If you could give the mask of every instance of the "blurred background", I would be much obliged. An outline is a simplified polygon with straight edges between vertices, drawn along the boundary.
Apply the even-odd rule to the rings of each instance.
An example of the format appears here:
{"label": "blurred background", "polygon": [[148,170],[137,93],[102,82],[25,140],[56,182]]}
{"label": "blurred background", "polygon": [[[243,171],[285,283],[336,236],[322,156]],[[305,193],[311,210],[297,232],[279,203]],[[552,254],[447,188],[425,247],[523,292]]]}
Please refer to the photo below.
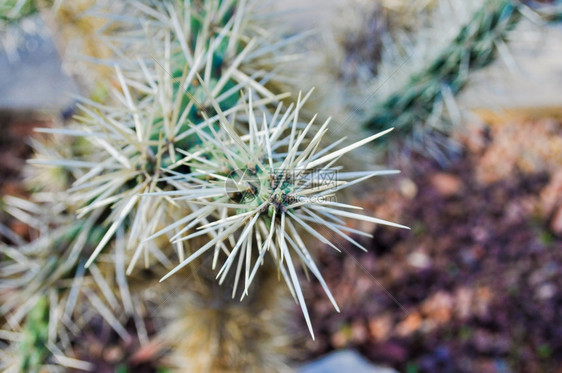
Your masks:
{"label": "blurred background", "polygon": [[[447,108],[448,137],[455,143],[454,149],[438,157],[423,152],[424,146],[389,154],[382,162],[403,170],[401,175],[365,187],[352,198],[369,214],[410,226],[411,232],[367,225],[354,227],[373,233],[374,239],[360,238],[369,253],[351,249],[341,254],[323,247],[317,262],[342,311],[337,314],[317,282],[305,282],[305,293],[317,340],[299,339],[297,365],[306,364],[302,371],[332,371],[338,362],[370,371],[433,372],[562,372],[562,24],[549,14],[547,21],[530,10],[559,5],[555,2],[533,2],[506,39],[495,42],[496,55],[490,62],[466,72],[467,83],[454,94],[454,104]],[[411,77],[442,52],[453,37],[473,19],[469,9],[455,1],[375,0],[294,0],[273,3],[288,31],[314,31],[310,40],[301,46],[304,62],[297,66],[310,73],[301,88],[316,85],[321,98],[311,110],[328,111],[345,130],[362,133],[353,122],[355,117],[368,118],[371,102],[384,100],[383,91],[400,92]],[[104,23],[91,9],[92,1],[37,2],[1,0],[0,18],[0,194],[28,198],[21,170],[30,154],[29,140],[35,127],[69,119],[74,114],[73,95],[80,94],[102,101],[107,93],[104,84],[114,84],[106,68],[92,63],[95,59],[110,58],[112,52],[95,40]],[[115,337],[94,333],[89,337],[88,358],[112,367],[139,357]],[[28,227],[5,214],[1,223],[25,238]],[[290,316],[298,326],[307,329],[297,306]],[[378,149],[371,149],[360,157],[378,157]],[[336,351],[347,351],[345,355],[328,355]]]}

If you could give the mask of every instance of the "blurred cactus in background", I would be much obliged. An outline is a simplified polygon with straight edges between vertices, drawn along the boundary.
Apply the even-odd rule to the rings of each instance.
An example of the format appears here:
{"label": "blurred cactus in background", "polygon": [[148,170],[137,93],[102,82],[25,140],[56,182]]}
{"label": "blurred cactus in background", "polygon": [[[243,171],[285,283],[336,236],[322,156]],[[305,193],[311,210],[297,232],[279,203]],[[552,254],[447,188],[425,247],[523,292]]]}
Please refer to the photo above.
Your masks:
{"label": "blurred cactus in background", "polygon": [[[537,30],[549,22],[555,22],[562,13],[561,4],[557,1],[542,3],[531,1],[494,0],[464,1],[382,1],[376,7],[373,3],[356,0],[357,8],[344,8],[346,21],[340,29],[331,47],[322,49],[321,54],[330,53],[321,63],[334,65],[332,69],[343,88],[334,100],[344,102],[344,110],[337,120],[345,126],[354,126],[360,122],[362,128],[353,128],[364,136],[392,127],[396,129],[397,135],[380,142],[390,154],[390,160],[403,156],[406,164],[409,156],[414,152],[436,160],[444,166],[460,148],[450,134],[466,119],[465,111],[457,98],[475,73],[499,59],[510,70],[517,74],[517,64],[509,50],[509,44],[520,21],[525,18],[534,23]],[[332,55],[340,56],[335,62],[330,62]]]}
{"label": "blurred cactus in background", "polygon": [[451,131],[443,122],[443,111],[447,110],[448,118],[444,121],[460,122],[460,111],[453,97],[467,84],[471,71],[485,67],[495,60],[498,49],[505,51],[508,34],[515,26],[521,17],[517,3],[510,0],[490,0],[484,2],[458,34],[432,62],[420,72],[411,77],[405,87],[387,97],[383,102],[375,104],[372,117],[364,124],[370,129],[376,131],[392,126],[403,134],[402,138],[412,137],[414,146],[419,145],[423,150],[439,160],[443,160],[443,148],[439,149],[439,140],[447,148],[447,134]]}

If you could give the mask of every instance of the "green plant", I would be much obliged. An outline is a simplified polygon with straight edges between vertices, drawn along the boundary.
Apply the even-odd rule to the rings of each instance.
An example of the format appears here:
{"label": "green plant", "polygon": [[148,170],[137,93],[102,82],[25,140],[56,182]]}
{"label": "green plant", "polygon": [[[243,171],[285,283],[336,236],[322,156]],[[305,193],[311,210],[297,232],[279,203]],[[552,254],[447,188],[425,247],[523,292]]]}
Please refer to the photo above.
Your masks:
{"label": "green plant", "polygon": [[[179,242],[210,233],[212,239],[179,264],[162,279],[166,279],[211,249],[214,253],[213,269],[225,241],[232,238],[233,233],[240,232],[231,250],[226,250],[227,258],[217,275],[221,284],[225,280],[235,261],[238,260],[233,289],[234,297],[244,265],[244,297],[266,253],[271,255],[294,297],[298,300],[313,337],[313,332],[291,254],[293,252],[322,284],[334,307],[338,308],[300,234],[300,230],[339,251],[332,236],[337,236],[366,251],[364,247],[347,235],[354,231],[343,225],[342,217],[407,228],[398,224],[348,211],[361,208],[329,199],[338,191],[375,176],[393,174],[397,171],[339,172],[336,161],[345,154],[384,135],[388,130],[343,148],[334,150],[329,147],[320,150],[319,146],[329,124],[329,119],[304,143],[314,123],[314,118],[302,129],[298,129],[298,113],[308,95],[298,100],[294,109],[283,112],[281,103],[275,111],[282,116],[277,121],[275,117],[268,122],[266,113],[258,114],[254,112],[250,93],[246,116],[249,133],[244,139],[229,123],[216,102],[212,102],[221,120],[222,135],[204,136],[207,146],[197,153],[188,154],[182,164],[189,165],[192,171],[190,175],[177,175],[174,185],[176,190],[151,193],[154,197],[168,196],[203,206],[147,239],[155,238],[183,224],[188,225],[171,239]],[[211,222],[201,225],[196,232],[184,237],[180,235],[202,220]],[[193,178],[202,177],[197,183],[195,189]],[[219,219],[208,219],[214,215]]]}
{"label": "green plant", "polygon": [[21,18],[33,13],[37,11],[34,0],[4,0],[0,6],[0,22],[10,22]]}
{"label": "green plant", "polygon": [[[363,76],[359,81],[348,79],[343,81],[345,97],[349,102],[344,125],[352,126],[359,121],[365,134],[377,132],[393,127],[397,135],[379,142],[394,158],[401,153],[408,155],[411,150],[446,164],[452,154],[459,151],[459,146],[451,135],[454,129],[464,121],[464,108],[457,100],[457,96],[462,92],[476,72],[499,60],[508,68],[516,73],[519,68],[509,49],[510,42],[521,35],[515,30],[525,17],[536,25],[536,29],[560,18],[562,4],[558,0],[547,4],[530,1],[507,0],[443,1],[436,0],[429,2],[404,2],[403,7],[412,13],[406,12],[410,17],[395,13],[394,7],[400,7],[401,2],[389,2],[390,15],[379,9],[371,13],[368,25],[356,32],[356,39],[379,41],[379,50],[370,58],[357,61],[356,72],[371,71],[371,75]],[[358,52],[353,39],[342,44],[343,61],[354,58]],[[358,21],[364,18],[365,12],[362,8],[355,17]]]}
{"label": "green plant", "polygon": [[[94,314],[104,319],[123,340],[130,336],[124,326],[128,316],[134,318],[140,339],[144,340],[141,309],[148,309],[156,301],[147,294],[160,276],[165,294],[185,289],[188,306],[195,307],[193,299],[212,303],[216,301],[206,279],[200,289],[194,284],[182,285],[180,270],[191,263],[206,266],[203,255],[213,259],[209,269],[221,283],[232,285],[231,299],[242,289],[239,300],[273,308],[278,304],[260,287],[270,283],[271,294],[283,294],[273,290],[279,275],[302,310],[310,332],[314,336],[297,273],[300,264],[320,281],[332,303],[338,308],[305,242],[306,234],[339,251],[337,238],[364,249],[350,234],[369,235],[345,226],[344,217],[405,228],[400,225],[352,212],[361,208],[335,201],[333,194],[375,176],[395,174],[393,170],[347,172],[336,163],[349,152],[388,133],[390,129],[343,147],[344,139],[326,146],[322,141],[328,130],[329,120],[316,127],[314,118],[304,122],[300,114],[311,92],[285,108],[283,102],[291,94],[281,92],[286,83],[286,68],[280,63],[292,60],[289,48],[301,36],[281,37],[252,11],[258,2],[226,0],[184,2],[171,0],[160,2],[134,0],[126,4],[118,20],[119,32],[108,37],[116,54],[115,79],[119,86],[111,91],[112,99],[102,104],[82,97],[75,121],[66,126],[40,129],[51,137],[34,142],[35,153],[27,174],[36,204],[9,197],[7,212],[29,224],[38,232],[38,238],[15,249],[9,245],[1,248],[8,260],[0,265],[1,273],[12,296],[2,307],[2,315],[18,324],[25,319],[26,299],[46,299],[50,315],[62,314],[74,328],[49,319],[49,353],[32,362],[53,361],[69,366],[84,364],[51,352],[58,345],[69,348],[68,341]],[[268,339],[282,329],[266,325],[272,319],[266,311],[249,329],[255,338]],[[215,317],[230,325],[252,310],[222,302],[224,310]],[[191,316],[208,307],[201,305],[169,322],[193,327]],[[235,349],[220,338],[200,344],[203,350],[217,343],[236,356]],[[233,362],[238,370],[262,358],[258,356]],[[191,344],[176,338],[172,348],[185,352]],[[256,354],[266,355],[272,352],[265,347],[256,349]],[[171,309],[177,309],[181,301],[175,298]],[[172,336],[173,326],[161,337]],[[230,362],[222,362],[222,368],[228,371]]]}
{"label": "green plant", "polygon": [[[487,0],[442,52],[421,71],[410,78],[406,85],[372,108],[372,115],[364,125],[371,130],[378,131],[394,126],[402,139],[413,135],[417,132],[424,132],[435,135],[449,132],[436,117],[442,116],[438,112],[445,104],[454,121],[458,121],[457,108],[453,98],[467,83],[472,72],[488,65],[495,60],[498,48],[503,48],[509,33],[516,25],[521,17],[518,10],[519,2],[510,0]],[[424,149],[437,155],[439,149],[429,149]]]}

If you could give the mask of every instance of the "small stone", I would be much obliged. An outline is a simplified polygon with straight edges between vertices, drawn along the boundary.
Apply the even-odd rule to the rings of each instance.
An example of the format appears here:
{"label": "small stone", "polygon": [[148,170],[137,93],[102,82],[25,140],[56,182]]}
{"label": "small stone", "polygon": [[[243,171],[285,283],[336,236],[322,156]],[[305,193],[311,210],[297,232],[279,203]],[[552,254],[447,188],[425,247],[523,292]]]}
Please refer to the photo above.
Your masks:
{"label": "small stone", "polygon": [[431,264],[431,260],[427,254],[423,252],[419,251],[417,251],[410,254],[407,259],[409,264],[414,267],[424,269],[424,268],[428,268]]}
{"label": "small stone", "polygon": [[477,226],[478,227],[474,227],[471,231],[472,238],[477,242],[481,243],[485,242],[489,239],[490,235],[488,231],[485,227]]}
{"label": "small stone", "polygon": [[411,179],[407,178],[404,178],[400,180],[399,185],[399,189],[402,195],[408,199],[412,199],[416,196],[418,192],[418,188],[416,184]]}
{"label": "small stone", "polygon": [[457,177],[451,174],[443,173],[438,173],[431,177],[431,183],[440,195],[447,197],[453,196],[459,194],[462,188],[462,184],[461,180]]}
{"label": "small stone", "polygon": [[544,300],[552,298],[555,295],[556,291],[556,287],[552,284],[550,282],[539,287],[537,294],[539,298]]}
{"label": "small stone", "polygon": [[347,350],[333,352],[318,360],[304,365],[297,370],[298,373],[330,373],[343,372],[366,373],[396,373],[396,371],[390,368],[382,367],[373,365],[355,351]]}
{"label": "small stone", "polygon": [[336,349],[341,348],[347,345],[349,341],[349,337],[347,332],[345,331],[347,330],[339,330],[331,336],[331,342],[332,344]]}
{"label": "small stone", "polygon": [[439,291],[426,300],[422,305],[421,308],[422,313],[428,318],[438,323],[446,323],[451,319],[453,311],[454,301],[453,297],[448,293],[444,291]]}
{"label": "small stone", "polygon": [[367,328],[363,320],[357,320],[352,323],[351,328],[351,339],[354,343],[358,344],[363,343],[367,340],[368,336],[368,333]]}
{"label": "small stone", "polygon": [[104,351],[104,352],[103,356],[106,361],[111,363],[115,363],[119,361],[123,358],[124,354],[124,353],[121,347],[117,346],[113,346],[108,348]]}
{"label": "small stone", "polygon": [[417,331],[421,326],[422,322],[422,318],[420,314],[415,311],[407,316],[405,320],[400,323],[396,326],[396,333],[400,336],[404,337],[409,335]]}
{"label": "small stone", "polygon": [[370,334],[374,340],[379,341],[383,341],[387,339],[392,328],[392,317],[388,314],[376,317],[370,320],[368,325]]}
{"label": "small stone", "polygon": [[473,300],[474,292],[469,288],[465,287],[461,287],[456,291],[455,298],[456,313],[460,319],[464,320],[468,318],[471,314],[471,307]]}

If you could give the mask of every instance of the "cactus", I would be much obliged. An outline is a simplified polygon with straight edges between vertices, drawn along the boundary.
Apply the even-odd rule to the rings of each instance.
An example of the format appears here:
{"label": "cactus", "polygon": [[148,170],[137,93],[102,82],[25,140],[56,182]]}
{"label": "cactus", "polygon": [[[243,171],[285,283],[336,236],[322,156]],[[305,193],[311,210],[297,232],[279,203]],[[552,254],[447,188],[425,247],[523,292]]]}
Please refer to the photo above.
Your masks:
{"label": "cactus", "polygon": [[[359,8],[347,29],[354,37],[345,39],[340,48],[342,64],[350,58],[356,66],[357,77],[342,78],[343,94],[337,99],[346,103],[346,114],[338,119],[348,127],[359,122],[360,128],[353,129],[366,135],[392,127],[396,129],[396,135],[376,143],[384,147],[377,154],[391,153],[389,158],[394,159],[401,155],[407,156],[412,151],[432,158],[445,165],[454,153],[460,151],[459,146],[452,138],[451,133],[463,120],[463,111],[456,99],[469,82],[474,73],[501,58],[509,68],[514,69],[513,57],[509,52],[509,41],[518,35],[513,32],[522,19],[527,18],[538,28],[548,22],[556,22],[562,9],[559,0],[546,4],[530,1],[503,0],[453,1],[406,1],[382,1],[382,8],[371,9],[370,3]],[[358,59],[356,55],[365,52],[356,50],[356,40],[370,40],[371,45],[377,48],[370,59]],[[354,31],[359,20],[365,25],[358,31]],[[328,49],[331,57],[334,49]],[[365,14],[371,17],[364,21]]]}
{"label": "cactus", "polygon": [[3,23],[7,23],[24,17],[37,11],[34,1],[30,0],[5,0],[0,6],[0,25]]}
{"label": "cactus", "polygon": [[365,122],[365,126],[372,131],[378,131],[394,126],[404,139],[407,135],[422,131],[428,133],[444,131],[448,133],[448,129],[432,128],[430,119],[435,113],[435,109],[440,102],[449,100],[455,95],[467,84],[471,72],[489,65],[496,58],[496,46],[505,42],[508,35],[522,17],[517,9],[517,4],[511,0],[489,0],[474,14],[468,24],[462,28],[457,36],[424,70],[412,76],[406,86],[388,97],[383,102],[375,104],[372,117]]}
{"label": "cactus", "polygon": [[24,329],[24,336],[21,345],[21,353],[23,357],[21,366],[21,370],[25,372],[36,372],[42,364],[47,354],[48,322],[48,302],[46,297],[41,297],[33,307],[27,317]]}
{"label": "cactus", "polygon": [[[3,281],[2,285],[0,315],[5,318],[13,333],[21,333],[23,337],[17,348],[26,353],[22,355],[22,370],[28,372],[44,371],[41,367],[47,363],[69,368],[87,369],[91,364],[65,356],[61,350],[68,348],[69,334],[76,333],[76,329],[84,326],[84,316],[90,309],[94,309],[124,338],[128,337],[119,317],[113,313],[124,306],[121,298],[130,297],[128,290],[126,294],[120,293],[121,285],[114,289],[111,281],[120,271],[124,274],[124,268],[119,268],[119,261],[111,266],[101,264],[86,272],[84,266],[84,254],[100,236],[99,229],[95,223],[95,218],[84,221],[71,221],[70,217],[64,213],[64,205],[58,202],[37,204],[6,195],[4,199],[4,209],[27,224],[39,236],[29,242],[21,244],[16,248],[4,245],[0,246],[0,253],[3,257],[0,267]],[[42,335],[43,331],[48,331],[48,338]],[[19,327],[23,320],[23,330]]]}
{"label": "cactus", "polygon": [[267,269],[258,274],[259,287],[253,290],[243,302],[233,299],[229,287],[218,285],[210,268],[201,268],[189,281],[194,284],[188,290],[176,292],[174,301],[161,308],[166,322],[159,338],[163,346],[172,350],[165,362],[180,371],[188,365],[194,371],[231,372],[291,371],[287,365],[287,358],[294,355],[294,338],[300,339],[302,335],[287,331],[292,329],[287,315],[290,311],[291,302],[287,295],[287,289],[280,285],[276,275],[277,269],[269,263],[265,263]]}
{"label": "cactus", "polygon": [[[111,36],[116,87],[111,92],[113,99],[102,103],[86,98],[79,99],[79,113],[69,125],[38,130],[52,137],[34,142],[35,154],[26,173],[36,204],[8,197],[7,211],[33,225],[41,233],[38,238],[18,248],[24,258],[15,257],[12,246],[1,249],[12,258],[0,267],[14,296],[1,310],[7,319],[23,321],[25,299],[48,299],[49,309],[63,314],[78,327],[85,322],[82,313],[100,315],[121,337],[129,338],[123,325],[129,316],[142,323],[143,315],[135,313],[139,308],[150,310],[156,300],[146,293],[161,278],[163,293],[173,295],[181,287],[180,296],[173,298],[159,336],[173,349],[172,360],[215,369],[246,370],[258,363],[277,371],[285,368],[282,352],[289,342],[270,314],[284,309],[285,292],[278,289],[282,277],[290,294],[300,306],[313,339],[313,330],[297,275],[300,267],[312,273],[321,283],[337,311],[337,306],[305,242],[308,235],[339,251],[337,239],[364,249],[350,234],[369,235],[345,226],[344,217],[405,228],[400,225],[352,212],[361,208],[335,201],[334,193],[376,176],[394,174],[394,170],[343,172],[336,162],[347,153],[386,134],[388,130],[342,147],[344,139],[326,146],[322,141],[329,128],[329,120],[317,127],[314,118],[304,121],[300,115],[311,91],[286,108],[283,102],[291,94],[282,92],[290,67],[281,65],[293,58],[287,48],[301,36],[280,37],[253,12],[258,2],[226,0],[184,2],[176,1],[134,1],[127,2],[111,29],[120,30]],[[53,361],[68,365],[82,364],[62,355],[69,332],[64,326],[49,319],[49,347],[61,349],[50,357],[37,350],[32,361]],[[205,315],[221,324],[201,340],[195,315]],[[201,280],[185,285],[186,271],[179,271],[189,264],[203,266]],[[193,360],[193,345],[212,352],[203,361]],[[215,292],[214,276],[224,288]],[[251,348],[247,338],[263,341]],[[139,340],[148,338],[138,324]],[[259,317],[247,317],[254,310]],[[209,359],[224,356],[215,363]],[[208,267],[205,258],[213,261]]]}

